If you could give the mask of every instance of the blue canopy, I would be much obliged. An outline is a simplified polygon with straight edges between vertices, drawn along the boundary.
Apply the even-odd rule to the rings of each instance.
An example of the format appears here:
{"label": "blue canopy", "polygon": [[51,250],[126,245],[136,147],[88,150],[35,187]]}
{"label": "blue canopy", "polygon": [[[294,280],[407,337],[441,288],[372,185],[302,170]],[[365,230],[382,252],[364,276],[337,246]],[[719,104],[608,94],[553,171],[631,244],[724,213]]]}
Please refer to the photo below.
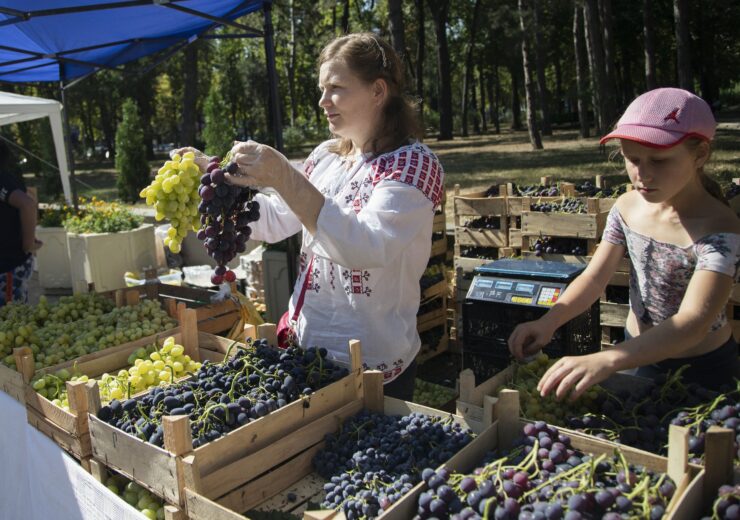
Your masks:
{"label": "blue canopy", "polygon": [[237,30],[240,37],[263,36],[261,31],[232,21],[236,18],[260,9],[272,0],[154,0],[0,0],[0,81],[10,82],[69,81],[103,69],[114,68],[127,62],[173,47],[177,50],[205,31],[221,25],[227,25]]}

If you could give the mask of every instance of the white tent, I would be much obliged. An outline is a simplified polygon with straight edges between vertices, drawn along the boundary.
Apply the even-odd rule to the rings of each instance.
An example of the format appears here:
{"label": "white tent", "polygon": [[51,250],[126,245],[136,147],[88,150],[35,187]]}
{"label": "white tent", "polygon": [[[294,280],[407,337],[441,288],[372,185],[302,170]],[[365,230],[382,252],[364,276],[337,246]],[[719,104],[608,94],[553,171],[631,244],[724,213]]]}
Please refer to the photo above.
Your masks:
{"label": "white tent", "polygon": [[0,126],[31,120],[44,117],[49,117],[51,126],[57,159],[65,197],[68,203],[72,203],[72,197],[70,185],[68,164],[62,127],[61,111],[63,107],[58,101],[54,100],[22,95],[0,91]]}

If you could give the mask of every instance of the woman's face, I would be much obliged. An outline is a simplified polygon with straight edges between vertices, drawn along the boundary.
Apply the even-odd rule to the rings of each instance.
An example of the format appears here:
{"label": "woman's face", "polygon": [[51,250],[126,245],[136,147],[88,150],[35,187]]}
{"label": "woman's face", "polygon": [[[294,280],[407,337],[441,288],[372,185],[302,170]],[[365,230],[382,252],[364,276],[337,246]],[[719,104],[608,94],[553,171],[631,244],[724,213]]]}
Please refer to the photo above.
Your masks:
{"label": "woman's face", "polygon": [[319,106],[323,109],[329,123],[329,127],[332,133],[341,137],[349,139],[360,149],[373,137],[374,129],[379,125],[385,93],[384,84],[380,81],[367,84],[352,72],[346,64],[339,60],[330,60],[321,65],[319,73],[319,88],[321,92]]}
{"label": "woman's face", "polygon": [[649,202],[656,203],[670,201],[697,177],[697,169],[703,165],[707,157],[702,151],[703,143],[698,151],[692,151],[686,144],[681,144],[668,148],[663,149],[648,147],[633,141],[622,139],[621,144],[621,152],[624,157],[626,169],[631,182],[636,190]]}

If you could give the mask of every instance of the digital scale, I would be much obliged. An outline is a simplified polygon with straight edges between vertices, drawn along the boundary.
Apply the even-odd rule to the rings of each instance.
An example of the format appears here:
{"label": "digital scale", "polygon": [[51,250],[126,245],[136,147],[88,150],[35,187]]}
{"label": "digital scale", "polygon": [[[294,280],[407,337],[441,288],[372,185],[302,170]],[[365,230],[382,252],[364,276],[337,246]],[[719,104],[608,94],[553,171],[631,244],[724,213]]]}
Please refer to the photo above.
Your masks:
{"label": "digital scale", "polygon": [[585,265],[546,261],[501,259],[475,269],[476,274],[467,294],[466,300],[476,300],[548,308],[555,304],[569,283],[585,269]]}
{"label": "digital scale", "polygon": [[[476,268],[475,273],[463,305],[463,366],[473,368],[478,379],[488,378],[499,368],[505,368],[511,361],[508,346],[508,337],[518,324],[540,318],[558,301],[570,283],[585,269],[586,265],[581,264],[536,260],[500,259]],[[572,320],[557,330],[551,342],[542,350],[552,357],[586,353],[598,350],[600,344],[599,307],[597,301],[588,311]]]}

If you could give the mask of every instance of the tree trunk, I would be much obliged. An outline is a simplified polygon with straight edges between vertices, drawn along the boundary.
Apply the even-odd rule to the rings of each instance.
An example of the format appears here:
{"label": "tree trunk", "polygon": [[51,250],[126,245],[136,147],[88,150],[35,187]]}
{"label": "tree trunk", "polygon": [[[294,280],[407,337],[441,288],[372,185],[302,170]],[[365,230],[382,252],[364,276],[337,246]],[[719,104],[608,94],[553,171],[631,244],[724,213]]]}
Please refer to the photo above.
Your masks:
{"label": "tree trunk", "polygon": [[419,101],[419,116],[423,126],[424,106],[424,97],[423,84],[424,70],[425,48],[425,25],[424,4],[424,0],[415,0],[417,20],[417,44],[416,67],[416,91]]}
{"label": "tree trunk", "polygon": [[483,134],[487,133],[486,101],[486,77],[482,63],[478,65],[479,75],[479,80],[480,102],[480,110],[481,130]]}
{"label": "tree trunk", "polygon": [[289,7],[290,29],[290,39],[289,43],[290,53],[288,64],[288,78],[290,102],[290,125],[295,127],[297,115],[297,104],[295,82],[296,52],[296,32],[294,8],[294,0],[290,0]]}
{"label": "tree trunk", "polygon": [[714,20],[712,14],[700,9],[696,11],[700,17],[698,21],[699,33],[699,47],[702,58],[699,62],[700,72],[700,76],[699,80],[702,98],[714,109],[719,101],[719,87],[716,73],[715,40]]}
{"label": "tree trunk", "polygon": [[584,53],[580,17],[580,7],[576,4],[574,9],[573,22],[574,57],[576,77],[577,101],[577,105],[580,133],[580,138],[587,138],[590,136],[589,132],[588,115],[587,90],[583,60]]}
{"label": "tree trunk", "polygon": [[562,85],[562,71],[561,58],[560,53],[557,53],[556,57],[555,55],[554,65],[556,84],[556,101],[555,105],[557,118],[562,122],[563,109],[564,101],[564,95]]}
{"label": "tree trunk", "polygon": [[391,37],[391,42],[393,47],[396,51],[403,61],[405,54],[404,21],[403,17],[402,2],[401,0],[388,0],[389,20],[389,26]]}
{"label": "tree trunk", "polygon": [[440,117],[439,140],[453,140],[453,132],[452,104],[451,85],[451,70],[447,36],[446,31],[449,8],[449,0],[429,0],[429,6],[434,18],[434,24],[437,41],[438,75],[439,83],[439,113]]}
{"label": "tree trunk", "polygon": [[350,32],[349,23],[349,0],[343,0],[343,12],[341,22],[341,29],[343,34],[347,34]]}
{"label": "tree trunk", "polygon": [[475,88],[472,84],[473,66],[472,59],[476,33],[477,24],[477,20],[479,16],[480,6],[480,0],[475,0],[472,16],[469,25],[469,38],[467,46],[464,66],[462,100],[462,137],[468,137],[468,94],[471,88]]}
{"label": "tree trunk", "polygon": [[492,74],[487,77],[487,87],[490,111],[489,115],[490,119],[494,126],[494,131],[496,134],[500,134],[500,121],[499,117],[500,97],[500,83],[498,70],[498,66],[495,62],[492,67]]}
{"label": "tree trunk", "polygon": [[550,94],[547,85],[545,71],[545,51],[542,39],[542,32],[540,29],[540,22],[542,21],[541,0],[533,0],[533,7],[534,5],[532,30],[535,36],[535,62],[537,78],[537,89],[539,97],[539,102],[542,115],[542,135],[551,136],[552,132],[550,110]]}
{"label": "tree trunk", "polygon": [[646,92],[657,88],[656,69],[655,42],[653,16],[653,4],[652,0],[643,0],[643,27],[644,47]]}
{"label": "tree trunk", "polygon": [[594,107],[597,118],[597,134],[601,134],[608,124],[607,122],[610,118],[606,97],[606,82],[604,65],[603,42],[599,25],[598,6],[595,0],[586,0],[584,4],[584,19],[592,88],[592,95],[594,98]]}
{"label": "tree trunk", "polygon": [[196,130],[196,113],[197,91],[197,41],[185,47],[184,62],[184,81],[183,102],[182,125],[180,140],[182,145],[189,146],[195,146]]}
{"label": "tree trunk", "polygon": [[517,131],[522,130],[523,127],[521,119],[521,110],[519,94],[519,69],[511,64],[509,68],[511,77],[512,101],[512,116],[511,129]]}
{"label": "tree trunk", "polygon": [[691,51],[690,47],[691,39],[689,27],[690,6],[688,0],[674,0],[673,4],[674,10],[675,29],[677,56],[677,64],[678,80],[680,88],[693,92],[694,88],[691,60]]}
{"label": "tree trunk", "polygon": [[473,126],[473,130],[476,135],[481,135],[480,122],[478,116],[478,111],[476,87],[475,77],[474,70],[471,75],[473,76],[470,87],[471,97],[471,102],[470,107],[472,111]]}
{"label": "tree trunk", "polygon": [[610,115],[611,119],[605,121],[608,126],[616,123],[617,111],[617,93],[621,89],[617,80],[616,65],[617,61],[613,33],[613,20],[611,0],[598,0],[599,4],[600,19],[603,37],[605,74],[606,87],[605,92],[607,96],[611,112]]}
{"label": "tree trunk", "polygon": [[528,11],[527,0],[518,0],[518,7],[522,41],[522,64],[524,73],[525,91],[525,99],[526,103],[528,131],[530,140],[533,150],[537,150],[543,148],[538,128],[534,103],[535,95],[535,89],[530,68],[529,57],[528,28],[524,17],[529,15]]}

